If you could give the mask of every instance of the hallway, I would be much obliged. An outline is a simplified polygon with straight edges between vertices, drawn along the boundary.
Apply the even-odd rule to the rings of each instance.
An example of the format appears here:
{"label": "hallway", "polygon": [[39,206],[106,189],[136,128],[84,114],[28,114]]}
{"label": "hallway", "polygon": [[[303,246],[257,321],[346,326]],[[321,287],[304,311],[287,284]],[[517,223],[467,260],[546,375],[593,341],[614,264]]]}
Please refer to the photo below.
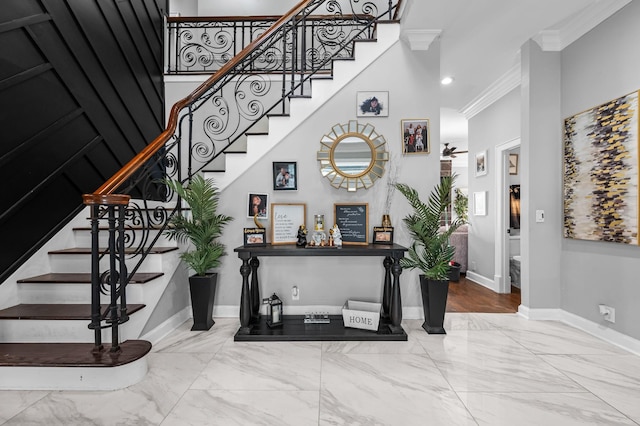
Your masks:
{"label": "hallway", "polygon": [[462,313],[466,312],[485,313],[517,313],[521,300],[520,289],[512,286],[510,294],[502,294],[496,293],[489,289],[466,278],[464,274],[460,277],[460,282],[450,282],[447,304],[447,312],[457,312]]}

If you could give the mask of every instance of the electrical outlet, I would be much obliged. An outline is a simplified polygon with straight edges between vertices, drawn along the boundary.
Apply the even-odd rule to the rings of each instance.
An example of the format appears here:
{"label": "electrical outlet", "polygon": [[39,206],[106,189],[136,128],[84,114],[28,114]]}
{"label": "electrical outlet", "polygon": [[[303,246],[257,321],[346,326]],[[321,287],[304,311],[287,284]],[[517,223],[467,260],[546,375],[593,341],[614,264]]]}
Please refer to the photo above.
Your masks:
{"label": "electrical outlet", "polygon": [[472,271],[476,271],[477,267],[476,268],[476,263],[475,261],[471,261],[471,269]]}
{"label": "electrical outlet", "polygon": [[599,307],[599,311],[601,315],[602,315],[604,320],[613,323],[615,323],[615,308],[606,305],[600,304]]}
{"label": "electrical outlet", "polygon": [[292,292],[292,300],[295,301],[299,300],[300,296],[300,291],[298,287],[297,286],[293,286],[292,289],[291,294]]}

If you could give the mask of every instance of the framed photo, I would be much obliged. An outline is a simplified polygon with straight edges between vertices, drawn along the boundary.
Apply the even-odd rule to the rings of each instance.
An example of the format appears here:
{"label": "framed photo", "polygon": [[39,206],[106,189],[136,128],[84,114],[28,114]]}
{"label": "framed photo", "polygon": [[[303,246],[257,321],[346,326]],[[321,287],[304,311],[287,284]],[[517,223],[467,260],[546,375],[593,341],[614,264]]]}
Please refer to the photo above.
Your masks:
{"label": "framed photo", "polygon": [[271,203],[271,245],[284,244],[295,244],[297,241],[297,235],[299,227],[303,224],[306,228],[306,204],[302,203]]}
{"label": "framed photo", "polygon": [[380,244],[393,245],[393,227],[374,227],[373,230],[374,235],[373,238],[373,244]]}
{"label": "framed photo", "polygon": [[297,190],[297,162],[287,162],[281,161],[279,162],[273,162],[272,175],[273,173],[273,189],[278,191],[283,190]]}
{"label": "framed photo", "polygon": [[518,173],[518,154],[509,154],[509,174],[512,175],[517,175]]}
{"label": "framed photo", "polygon": [[368,203],[334,203],[334,222],[340,230],[342,237],[343,245],[367,245],[369,232],[368,215]]}
{"label": "framed photo", "polygon": [[487,159],[487,151],[485,150],[480,152],[476,154],[475,169],[475,175],[476,177],[486,175],[488,166]]}
{"label": "framed photo", "polygon": [[257,215],[257,218],[266,219],[268,218],[268,195],[261,193],[248,193],[248,199],[247,210],[249,218],[253,218]]}
{"label": "framed photo", "polygon": [[357,92],[356,98],[357,106],[357,117],[388,117],[389,113],[388,104],[389,92],[381,92],[372,91],[368,92]]}
{"label": "framed photo", "polygon": [[402,150],[403,154],[428,154],[430,151],[430,134],[429,119],[403,119],[401,122],[401,130]]}
{"label": "framed photo", "polygon": [[257,246],[266,246],[266,230],[263,228],[244,228],[243,234],[244,238],[244,247]]}
{"label": "framed photo", "polygon": [[482,191],[480,192],[474,192],[473,202],[474,214],[476,216],[486,216],[486,191]]}

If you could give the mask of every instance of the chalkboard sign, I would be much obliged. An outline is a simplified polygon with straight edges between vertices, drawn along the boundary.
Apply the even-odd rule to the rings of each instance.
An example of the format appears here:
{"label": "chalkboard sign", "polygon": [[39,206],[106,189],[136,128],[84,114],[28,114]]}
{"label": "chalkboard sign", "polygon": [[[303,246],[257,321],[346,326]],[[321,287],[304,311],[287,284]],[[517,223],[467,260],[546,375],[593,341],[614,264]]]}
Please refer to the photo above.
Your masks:
{"label": "chalkboard sign", "polygon": [[340,230],[342,236],[342,240],[344,244],[364,245],[368,244],[368,203],[336,203],[334,206],[334,221]]}

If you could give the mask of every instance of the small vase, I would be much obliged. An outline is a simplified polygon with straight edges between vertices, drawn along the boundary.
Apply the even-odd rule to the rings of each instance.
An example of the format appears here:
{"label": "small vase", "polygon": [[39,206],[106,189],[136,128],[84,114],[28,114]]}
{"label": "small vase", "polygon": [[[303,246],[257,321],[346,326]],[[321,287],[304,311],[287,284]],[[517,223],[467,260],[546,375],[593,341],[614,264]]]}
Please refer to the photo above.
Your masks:
{"label": "small vase", "polygon": [[390,227],[392,226],[390,216],[389,214],[383,214],[382,219],[382,227]]}

